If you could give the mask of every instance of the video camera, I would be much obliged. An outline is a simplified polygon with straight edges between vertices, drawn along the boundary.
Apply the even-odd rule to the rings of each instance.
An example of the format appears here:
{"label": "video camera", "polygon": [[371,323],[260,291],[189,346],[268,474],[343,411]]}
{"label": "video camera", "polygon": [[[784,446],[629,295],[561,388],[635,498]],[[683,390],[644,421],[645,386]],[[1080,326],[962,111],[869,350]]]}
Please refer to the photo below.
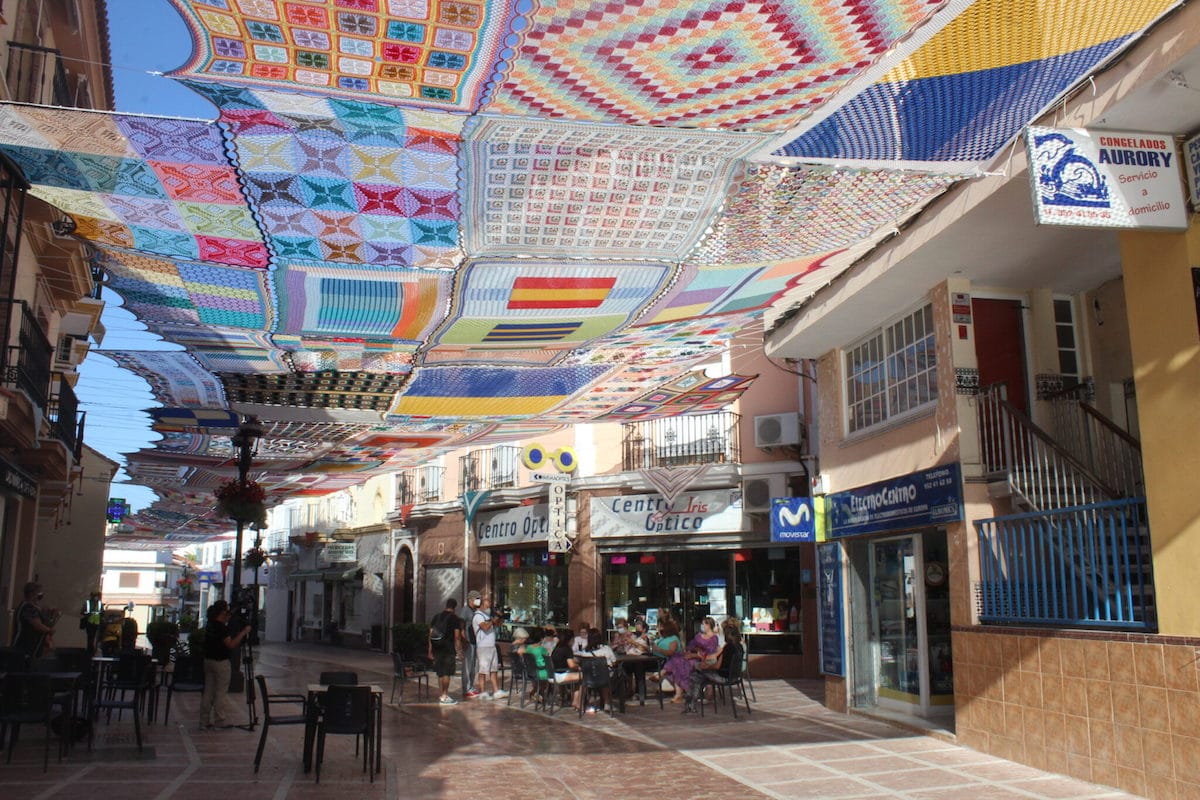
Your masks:
{"label": "video camera", "polygon": [[229,627],[232,632],[239,631],[250,625],[251,631],[246,640],[250,645],[259,645],[258,635],[257,586],[242,586],[233,595],[230,602],[230,618]]}
{"label": "video camera", "polygon": [[500,608],[493,609],[492,616],[496,619],[502,622],[506,622],[511,619],[512,611],[512,607],[502,607]]}

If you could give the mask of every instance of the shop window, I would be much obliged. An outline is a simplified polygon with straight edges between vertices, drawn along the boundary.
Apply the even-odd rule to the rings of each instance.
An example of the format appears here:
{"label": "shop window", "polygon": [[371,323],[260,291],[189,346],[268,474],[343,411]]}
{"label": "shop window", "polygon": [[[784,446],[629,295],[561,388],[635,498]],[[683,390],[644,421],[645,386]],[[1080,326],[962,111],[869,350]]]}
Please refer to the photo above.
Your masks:
{"label": "shop window", "polygon": [[1059,363],[1059,371],[1063,379],[1063,386],[1068,387],[1078,384],[1080,380],[1080,370],[1074,323],[1072,302],[1068,299],[1057,299],[1053,301],[1056,335],[1056,341]]}
{"label": "shop window", "polygon": [[509,635],[512,628],[546,625],[565,626],[568,621],[568,569],[564,555],[533,550],[494,552],[492,565],[495,585],[494,607],[506,615],[505,636]]}
{"label": "shop window", "polygon": [[848,432],[853,433],[914,412],[937,400],[936,350],[932,306],[927,305],[873,332],[845,352],[847,419]]}
{"label": "shop window", "polygon": [[800,628],[800,574],[798,553],[795,548],[778,547],[738,551],[735,555],[736,591],[733,610],[742,620],[743,630],[747,632],[798,632]]}

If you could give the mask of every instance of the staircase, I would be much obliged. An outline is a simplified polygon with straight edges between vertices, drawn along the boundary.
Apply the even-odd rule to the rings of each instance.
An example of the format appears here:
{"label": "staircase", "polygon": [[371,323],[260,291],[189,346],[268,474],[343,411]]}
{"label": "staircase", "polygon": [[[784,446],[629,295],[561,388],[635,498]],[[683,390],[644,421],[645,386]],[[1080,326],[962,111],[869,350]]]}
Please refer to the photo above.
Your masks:
{"label": "staircase", "polygon": [[[1052,398],[1051,434],[1006,400],[1003,385],[985,387],[977,397],[981,454],[992,497],[1009,497],[1015,514],[977,522],[986,577],[980,587],[981,621],[1022,621],[1080,625],[1153,627],[1155,622],[1151,550],[1146,516],[1140,444],[1089,404],[1077,389]],[[1012,609],[1020,607],[1025,611],[1014,615]]]}

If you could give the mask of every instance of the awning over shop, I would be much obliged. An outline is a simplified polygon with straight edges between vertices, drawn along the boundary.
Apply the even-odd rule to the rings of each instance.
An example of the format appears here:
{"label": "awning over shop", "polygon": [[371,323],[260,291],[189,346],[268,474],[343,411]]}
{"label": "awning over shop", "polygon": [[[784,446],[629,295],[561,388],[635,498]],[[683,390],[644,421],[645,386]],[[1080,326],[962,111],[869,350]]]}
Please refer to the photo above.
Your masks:
{"label": "awning over shop", "polygon": [[360,567],[356,566],[348,568],[340,568],[321,570],[308,570],[294,572],[288,576],[287,581],[292,582],[308,581],[341,582],[356,581],[361,579],[362,571]]}

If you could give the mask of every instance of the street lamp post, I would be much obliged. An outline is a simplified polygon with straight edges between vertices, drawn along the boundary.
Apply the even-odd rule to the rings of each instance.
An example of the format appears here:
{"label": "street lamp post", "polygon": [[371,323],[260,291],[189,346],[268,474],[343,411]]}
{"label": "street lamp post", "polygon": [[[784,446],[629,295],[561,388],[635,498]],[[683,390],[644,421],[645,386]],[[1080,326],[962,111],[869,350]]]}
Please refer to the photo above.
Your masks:
{"label": "street lamp post", "polygon": [[[264,433],[264,427],[255,416],[248,415],[240,425],[235,435],[230,439],[236,453],[239,485],[244,488],[247,482],[248,475],[258,443]],[[238,517],[236,529],[234,572],[232,584],[231,600],[237,600],[241,587],[243,550],[244,520]]]}

